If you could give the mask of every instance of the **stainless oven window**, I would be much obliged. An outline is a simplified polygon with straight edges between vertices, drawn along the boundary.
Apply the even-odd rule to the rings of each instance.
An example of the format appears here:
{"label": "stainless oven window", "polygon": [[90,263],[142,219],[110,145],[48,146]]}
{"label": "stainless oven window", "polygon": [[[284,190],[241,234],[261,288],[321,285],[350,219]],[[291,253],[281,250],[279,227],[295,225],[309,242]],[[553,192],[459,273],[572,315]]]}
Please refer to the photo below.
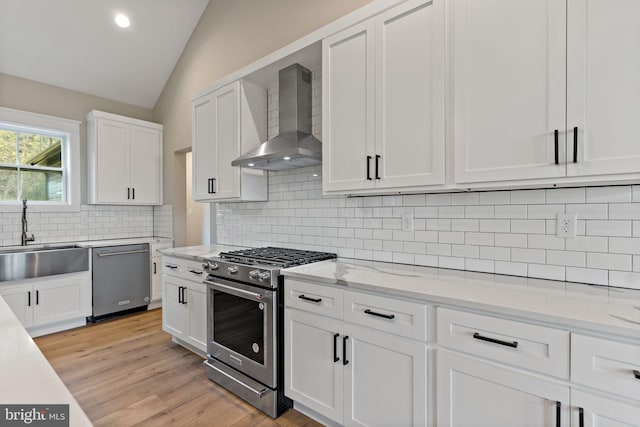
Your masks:
{"label": "stainless oven window", "polygon": [[213,329],[213,340],[217,343],[262,365],[264,364],[264,326],[265,318],[264,311],[265,307],[263,303],[236,296],[219,290],[214,290]]}

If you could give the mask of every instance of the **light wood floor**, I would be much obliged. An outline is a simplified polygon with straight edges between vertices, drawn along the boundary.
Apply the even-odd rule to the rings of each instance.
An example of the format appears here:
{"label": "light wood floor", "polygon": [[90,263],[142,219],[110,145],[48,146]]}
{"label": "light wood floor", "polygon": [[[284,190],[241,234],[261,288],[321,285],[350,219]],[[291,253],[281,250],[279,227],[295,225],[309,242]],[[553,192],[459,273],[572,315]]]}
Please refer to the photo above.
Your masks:
{"label": "light wood floor", "polygon": [[38,346],[89,417],[96,426],[186,426],[262,427],[321,426],[295,410],[290,410],[276,420],[270,418],[208,379],[200,357],[172,342],[170,336],[161,330],[161,310],[157,309],[35,339]]}

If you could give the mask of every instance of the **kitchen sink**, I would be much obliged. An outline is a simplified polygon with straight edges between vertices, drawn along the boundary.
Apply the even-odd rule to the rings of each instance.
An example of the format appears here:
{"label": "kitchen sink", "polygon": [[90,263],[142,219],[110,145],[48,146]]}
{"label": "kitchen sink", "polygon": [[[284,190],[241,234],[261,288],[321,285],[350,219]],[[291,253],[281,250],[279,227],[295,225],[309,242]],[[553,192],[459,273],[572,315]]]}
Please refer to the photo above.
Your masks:
{"label": "kitchen sink", "polygon": [[0,282],[43,277],[89,270],[89,249],[73,245],[63,245],[65,246],[24,247],[12,248],[0,250]]}

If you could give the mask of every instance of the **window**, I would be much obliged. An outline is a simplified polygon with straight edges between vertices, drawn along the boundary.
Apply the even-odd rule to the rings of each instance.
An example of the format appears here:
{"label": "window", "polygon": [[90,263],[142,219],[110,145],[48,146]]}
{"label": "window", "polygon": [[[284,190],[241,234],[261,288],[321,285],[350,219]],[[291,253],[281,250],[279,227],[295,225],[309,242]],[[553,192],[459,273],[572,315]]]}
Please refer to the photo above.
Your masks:
{"label": "window", "polygon": [[67,207],[79,208],[79,122],[15,110],[0,108],[0,211],[20,204],[22,199],[27,199],[30,206],[38,210],[63,210]]}

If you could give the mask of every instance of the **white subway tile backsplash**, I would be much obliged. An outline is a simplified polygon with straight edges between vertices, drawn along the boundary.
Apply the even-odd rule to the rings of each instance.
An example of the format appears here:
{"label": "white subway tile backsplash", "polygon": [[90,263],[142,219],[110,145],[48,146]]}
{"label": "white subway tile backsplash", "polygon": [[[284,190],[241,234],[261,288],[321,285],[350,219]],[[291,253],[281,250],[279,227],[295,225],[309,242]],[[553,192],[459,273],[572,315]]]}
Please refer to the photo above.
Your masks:
{"label": "white subway tile backsplash", "polygon": [[632,233],[631,231],[632,225],[631,221],[616,221],[594,220],[586,220],[586,236],[608,236],[627,237],[631,237]]}
{"label": "white subway tile backsplash", "polygon": [[631,255],[614,254],[596,253],[587,253],[587,267],[591,268],[613,270],[632,271],[632,259]]}
{"label": "white subway tile backsplash", "polygon": [[[358,197],[322,196],[321,166],[278,172],[269,172],[269,202],[215,204],[218,242],[240,245],[273,244],[337,252],[340,256],[448,268],[616,286],[640,287],[640,254],[637,249],[640,238],[640,185],[626,185],[605,187],[545,189]],[[123,216],[117,209],[86,206],[82,212],[82,234],[99,235],[127,231],[135,221],[112,219],[108,215]],[[555,236],[556,214],[565,212],[577,214],[577,237],[564,239]],[[312,82],[312,117],[314,134],[322,128],[319,72],[314,72]],[[171,234],[171,207],[153,208],[153,224],[149,229]],[[19,239],[20,227],[19,217],[9,219],[0,214],[0,240]],[[277,86],[269,90],[269,132],[277,133]],[[59,226],[49,234],[72,232],[59,228],[62,223],[46,221],[56,215],[39,217],[39,226]],[[413,215],[413,231],[401,231],[403,214]],[[158,218],[163,211],[169,222],[162,227]]]}
{"label": "white subway tile backsplash", "polygon": [[632,194],[630,186],[606,186],[604,187],[592,187],[586,189],[586,203],[628,203],[632,201]]}

